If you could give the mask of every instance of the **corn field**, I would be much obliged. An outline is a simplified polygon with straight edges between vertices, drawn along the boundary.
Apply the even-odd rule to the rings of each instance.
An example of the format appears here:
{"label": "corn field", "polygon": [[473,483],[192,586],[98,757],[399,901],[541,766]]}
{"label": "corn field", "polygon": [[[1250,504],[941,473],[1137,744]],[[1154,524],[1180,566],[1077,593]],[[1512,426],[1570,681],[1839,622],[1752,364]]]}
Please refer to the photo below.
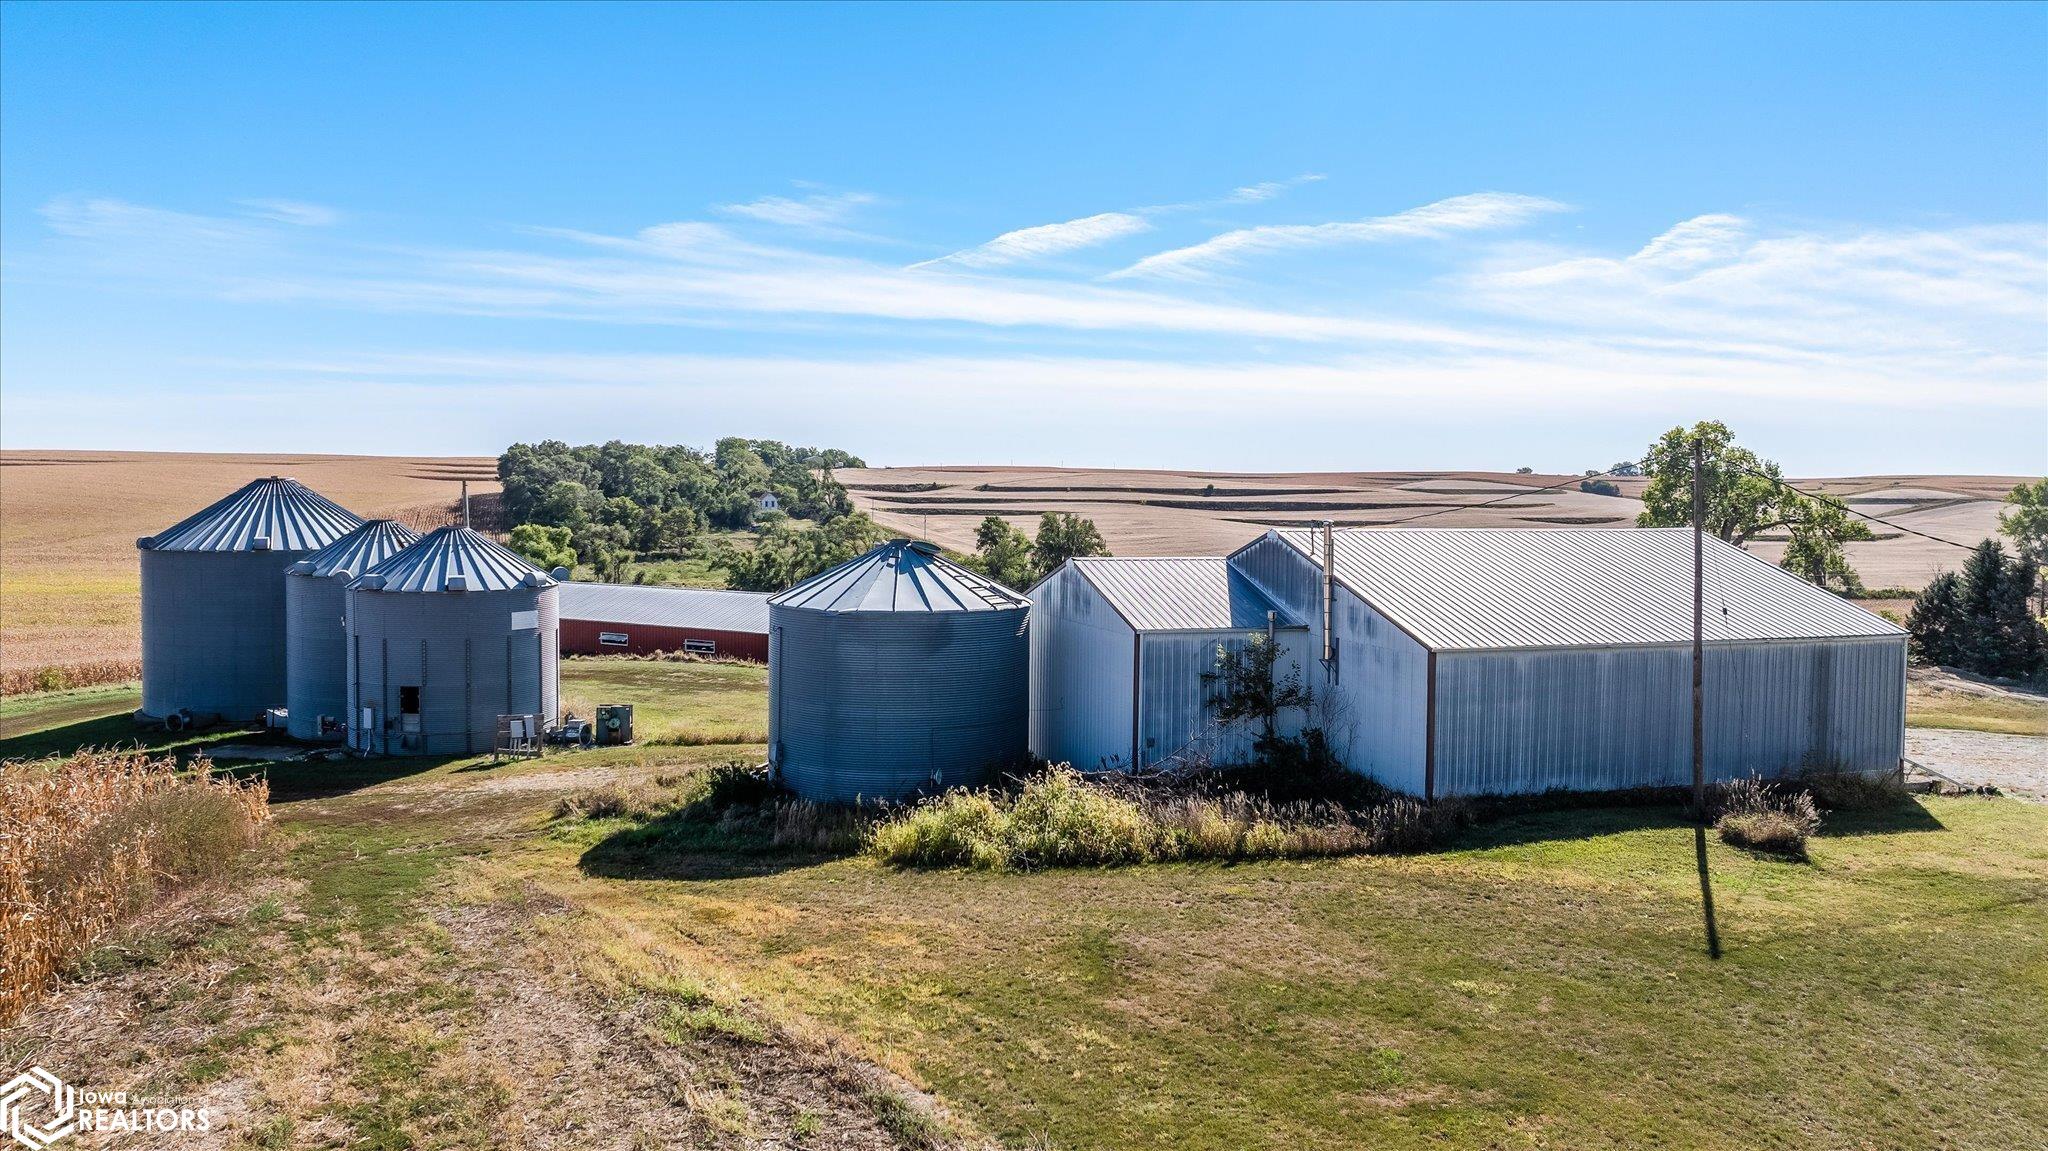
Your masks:
{"label": "corn field", "polygon": [[15,695],[132,682],[141,678],[141,662],[135,659],[100,660],[58,665],[8,668],[0,671],[0,695]]}
{"label": "corn field", "polygon": [[194,879],[219,874],[258,840],[268,817],[268,783],[216,774],[204,758],[182,771],[174,757],[87,750],[57,764],[15,764],[0,769],[0,881],[0,1026],[12,1021],[106,933],[158,896]]}

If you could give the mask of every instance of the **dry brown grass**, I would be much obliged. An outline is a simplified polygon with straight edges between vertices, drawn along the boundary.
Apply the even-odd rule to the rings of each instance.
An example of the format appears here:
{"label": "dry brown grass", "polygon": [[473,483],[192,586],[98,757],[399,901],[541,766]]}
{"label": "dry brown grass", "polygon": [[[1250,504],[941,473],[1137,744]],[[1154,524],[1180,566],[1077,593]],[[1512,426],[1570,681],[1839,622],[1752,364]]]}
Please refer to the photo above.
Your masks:
{"label": "dry brown grass", "polygon": [[360,515],[394,517],[416,523],[444,520],[455,505],[463,479],[486,508],[494,506],[495,462],[488,458],[458,458],[49,451],[0,451],[0,669],[65,667],[91,660],[133,659],[139,655],[138,569],[134,540],[166,528],[254,478],[276,474],[290,475]]}
{"label": "dry brown grass", "polygon": [[0,808],[8,817],[0,836],[0,1024],[13,1020],[70,963],[86,952],[102,935],[160,893],[221,870],[254,843],[268,817],[268,784],[215,775],[203,757],[194,770],[182,773],[174,756],[86,751],[53,766],[15,765],[0,773]]}

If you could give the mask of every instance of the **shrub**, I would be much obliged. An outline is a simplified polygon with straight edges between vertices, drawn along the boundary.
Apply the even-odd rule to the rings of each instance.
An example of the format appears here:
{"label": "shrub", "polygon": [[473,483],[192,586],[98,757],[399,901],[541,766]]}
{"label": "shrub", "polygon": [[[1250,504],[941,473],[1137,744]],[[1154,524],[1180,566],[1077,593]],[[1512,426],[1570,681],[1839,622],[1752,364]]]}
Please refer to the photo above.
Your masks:
{"label": "shrub", "polygon": [[1089,786],[1071,767],[1057,767],[1025,783],[1008,812],[1008,843],[1020,866],[1098,865],[1134,862],[1148,856],[1151,836],[1144,814],[1134,802]]}
{"label": "shrub", "polygon": [[1010,864],[1007,846],[1008,816],[988,791],[957,789],[923,803],[898,818],[879,824],[870,835],[869,850],[880,860],[901,865],[962,865],[980,868],[1000,868]]}
{"label": "shrub", "polygon": [[216,775],[203,757],[189,773],[172,756],[84,751],[53,767],[13,765],[0,772],[0,810],[7,813],[6,833],[0,835],[0,1025],[12,1020],[72,961],[86,952],[99,937],[158,895],[191,882],[222,874],[257,840],[268,817],[268,784]]}
{"label": "shrub", "polygon": [[1807,838],[1818,831],[1821,821],[1812,796],[1803,790],[1786,796],[1759,778],[1751,777],[1717,784],[1712,801],[1717,814],[1715,825],[1723,840],[1733,846],[1805,859]]}

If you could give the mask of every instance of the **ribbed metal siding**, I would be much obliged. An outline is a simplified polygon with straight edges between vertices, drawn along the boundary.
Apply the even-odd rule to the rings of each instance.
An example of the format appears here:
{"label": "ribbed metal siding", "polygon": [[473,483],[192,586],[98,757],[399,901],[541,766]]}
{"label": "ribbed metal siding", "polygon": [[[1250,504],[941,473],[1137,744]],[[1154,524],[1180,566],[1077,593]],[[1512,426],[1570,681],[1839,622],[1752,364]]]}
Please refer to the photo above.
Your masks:
{"label": "ribbed metal siding", "polygon": [[[1253,724],[1218,725],[1212,700],[1216,685],[1206,677],[1216,673],[1220,651],[1242,651],[1258,633],[1243,631],[1151,633],[1140,636],[1139,766],[1157,765],[1176,758],[1232,766],[1248,761],[1258,731]],[[1300,676],[1305,684],[1310,681],[1307,633],[1299,629],[1277,632],[1281,653],[1275,668],[1276,677]],[[1279,717],[1281,735],[1296,734],[1304,717],[1297,709]]]}
{"label": "ribbed metal siding", "polygon": [[1335,753],[1349,768],[1393,788],[1418,794],[1424,789],[1427,751],[1428,650],[1342,585],[1338,585],[1332,615],[1337,659],[1333,668],[1321,662],[1321,579],[1319,569],[1299,551],[1272,534],[1252,542],[1230,558],[1232,563],[1288,611],[1309,622],[1305,660],[1308,680],[1323,701],[1315,721],[1324,727]]}
{"label": "ribbed metal siding", "polygon": [[[487,753],[494,744],[499,714],[538,713],[551,723],[559,716],[559,613],[556,587],[475,593],[395,593],[359,589],[347,591],[348,715],[350,747],[373,754],[450,756]],[[421,736],[409,746],[400,727],[400,688],[421,687]],[[376,708],[376,724],[368,731],[357,728],[362,706]],[[512,627],[515,613],[536,612],[537,627]]]}
{"label": "ribbed metal siding", "polygon": [[324,715],[339,723],[346,723],[347,699],[347,653],[345,615],[345,578],[287,572],[283,577],[285,592],[288,731],[293,737],[305,740],[322,739],[319,718]]}
{"label": "ribbed metal siding", "polygon": [[286,704],[284,569],[309,553],[304,551],[160,551],[140,550],[143,681],[142,712],[159,718],[185,708],[195,714],[216,714],[237,722],[254,719],[268,709]]}
{"label": "ribbed metal siding", "polygon": [[[1436,788],[1439,795],[1532,793],[1551,789],[1598,790],[1687,784],[1690,780],[1690,651],[1685,647],[1621,648],[1439,654],[1437,667]],[[1905,646],[1902,640],[1884,637],[1852,640],[1795,640],[1708,646],[1705,666],[1706,748],[1709,779],[1784,775],[1811,763],[1860,772],[1896,769],[1903,746]]]}
{"label": "ribbed metal siding", "polygon": [[1033,589],[1030,613],[1030,748],[1033,754],[1089,771],[1130,766],[1133,760],[1135,647],[1136,635],[1094,585],[1066,564]]}
{"label": "ribbed metal siding", "polygon": [[1026,746],[1029,653],[1025,610],[930,612],[822,612],[771,604],[770,719],[771,754],[788,786],[806,798],[827,801],[901,799],[936,788],[987,783],[993,768],[1024,753]]}

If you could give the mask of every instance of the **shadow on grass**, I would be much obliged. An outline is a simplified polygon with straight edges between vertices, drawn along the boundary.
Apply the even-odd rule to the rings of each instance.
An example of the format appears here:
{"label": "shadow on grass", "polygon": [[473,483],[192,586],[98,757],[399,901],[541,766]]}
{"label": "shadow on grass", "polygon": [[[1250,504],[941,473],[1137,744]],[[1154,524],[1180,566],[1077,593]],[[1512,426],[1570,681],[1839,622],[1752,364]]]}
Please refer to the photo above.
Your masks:
{"label": "shadow on grass", "polygon": [[685,808],[609,834],[582,854],[577,865],[585,875],[614,879],[702,881],[760,877],[818,866],[856,853],[852,847],[836,851],[776,845],[769,828],[736,826]]}
{"label": "shadow on grass", "polygon": [[0,741],[0,760],[66,757],[85,749],[120,750],[139,749],[152,752],[174,752],[184,759],[238,742],[278,742],[278,734],[231,727],[218,727],[197,732],[171,732],[138,727],[127,711],[50,727]]}
{"label": "shadow on grass", "polygon": [[1520,809],[1507,805],[1481,804],[1475,812],[1475,823],[1447,847],[1462,850],[1581,840],[1654,828],[1678,828],[1692,825],[1687,807],[1679,804],[1643,804],[1628,806],[1534,806]]}
{"label": "shadow on grass", "polygon": [[[1692,825],[1690,805],[1673,792],[1534,795],[1525,799],[1488,799],[1474,801],[1475,823],[1451,845],[1459,850],[1587,839],[1651,828],[1680,828]],[[1945,829],[1938,819],[1913,797],[1906,796],[1870,807],[1823,808],[1823,823],[1819,834],[1822,838],[1938,831]]]}
{"label": "shadow on grass", "polygon": [[413,757],[365,758],[342,757],[329,760],[235,764],[224,770],[240,778],[266,778],[269,784],[271,803],[277,805],[341,795],[390,781],[426,773],[460,758]]}
{"label": "shadow on grass", "polygon": [[1918,799],[1906,798],[1894,804],[1879,808],[1859,810],[1845,809],[1824,809],[1822,824],[1817,834],[1818,838],[1837,838],[1946,830],[1945,826]]}

